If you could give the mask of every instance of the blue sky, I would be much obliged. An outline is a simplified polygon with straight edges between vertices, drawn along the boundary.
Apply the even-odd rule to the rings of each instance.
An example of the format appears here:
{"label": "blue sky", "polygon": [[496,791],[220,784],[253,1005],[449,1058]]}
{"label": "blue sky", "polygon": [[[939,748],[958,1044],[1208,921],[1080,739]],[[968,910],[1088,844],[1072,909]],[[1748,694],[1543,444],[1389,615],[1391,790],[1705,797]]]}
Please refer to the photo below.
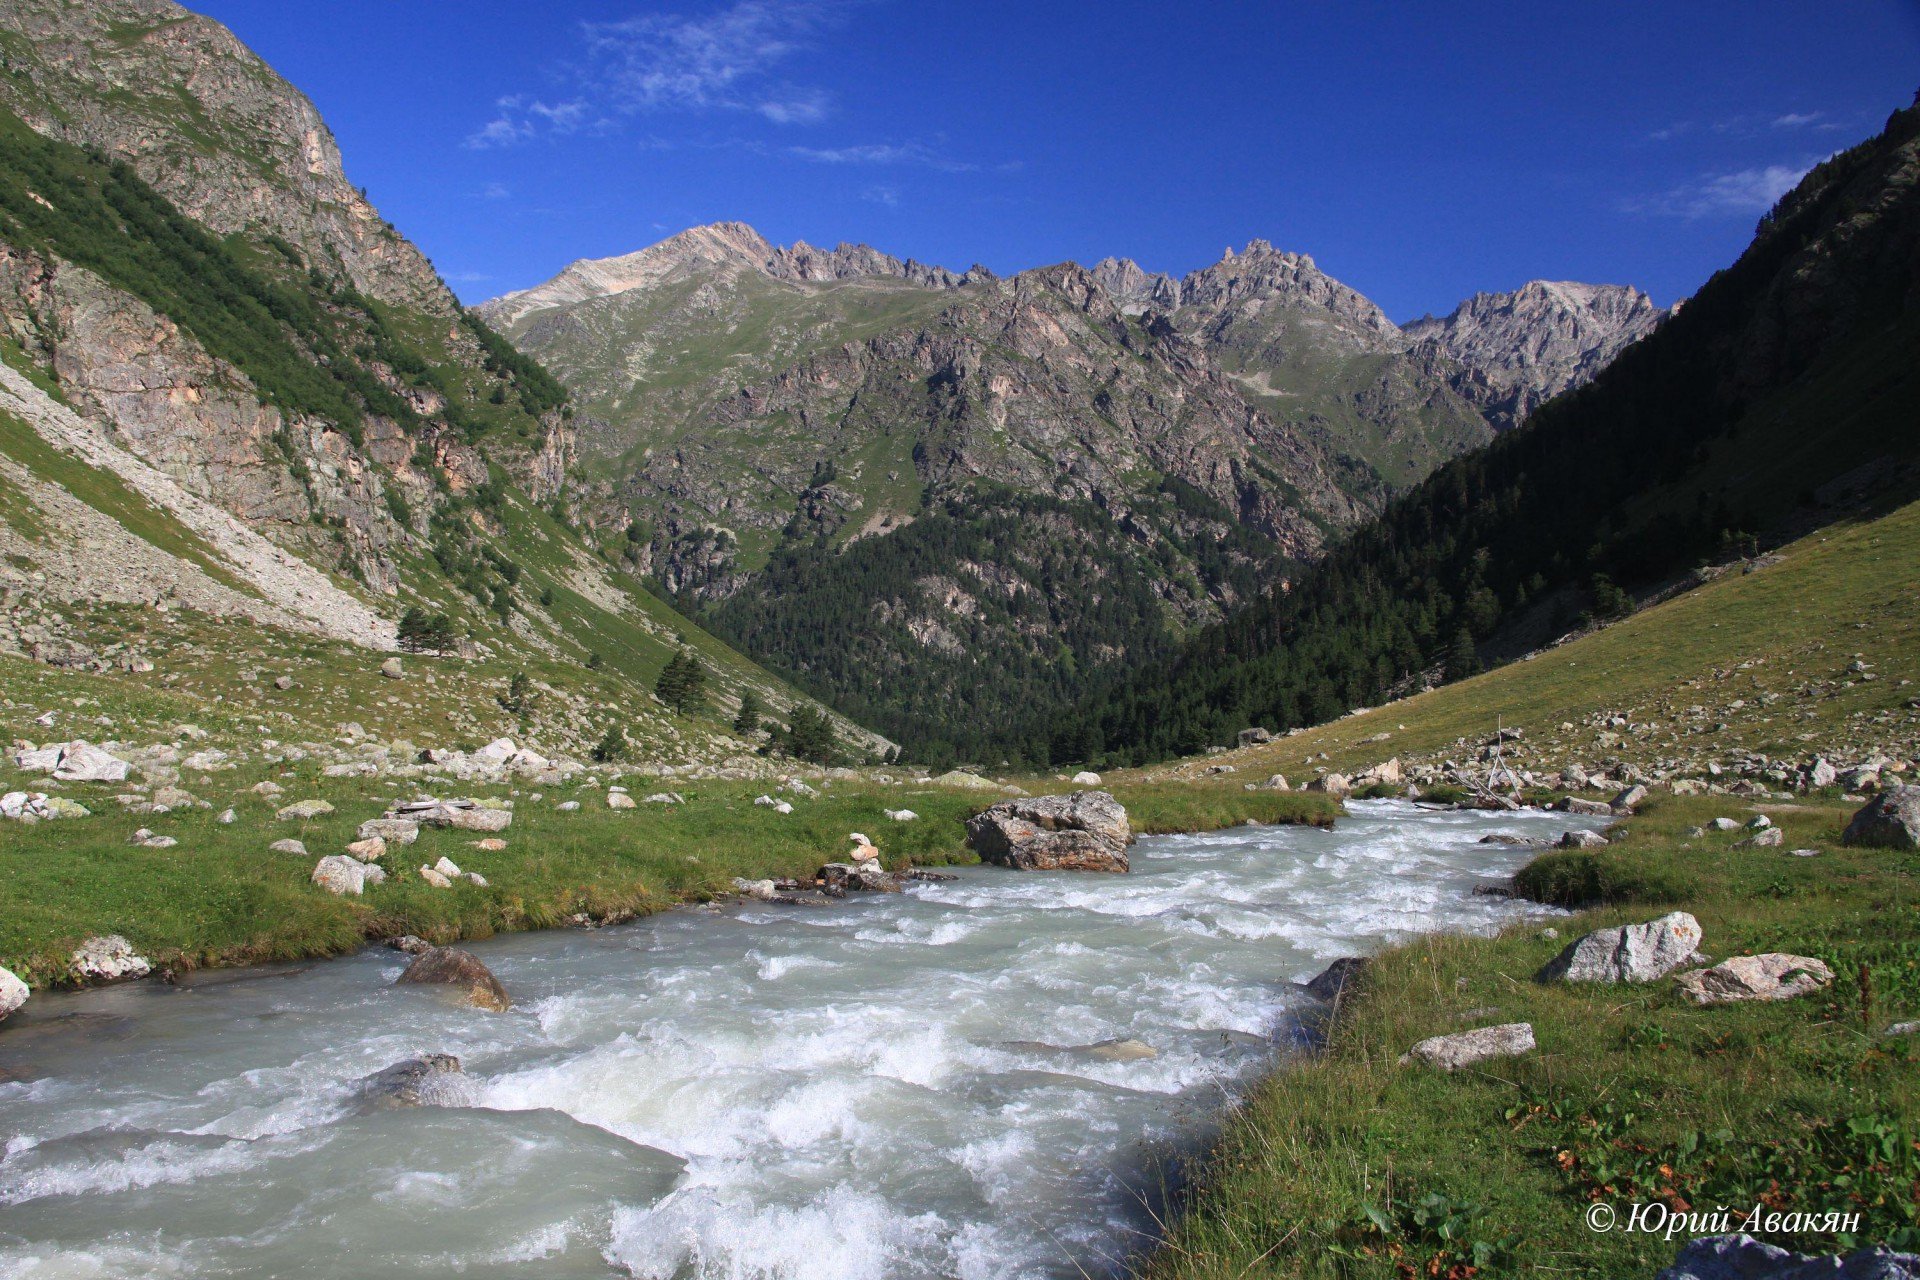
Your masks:
{"label": "blue sky", "polygon": [[857,241],[958,269],[978,261],[1000,271],[1115,254],[1179,274],[1255,237],[1308,254],[1402,320],[1535,277],[1639,284],[1663,304],[1687,294],[1744,246],[1761,211],[1812,162],[1871,133],[1920,86],[1920,5],[1916,0],[1479,4],[1048,3],[1044,0],[564,0],[425,4],[376,0],[187,0],[228,25],[315,100],[340,137],[350,174],[469,302],[542,281],[573,259],[629,252],[693,224],[739,218],[780,243]]}

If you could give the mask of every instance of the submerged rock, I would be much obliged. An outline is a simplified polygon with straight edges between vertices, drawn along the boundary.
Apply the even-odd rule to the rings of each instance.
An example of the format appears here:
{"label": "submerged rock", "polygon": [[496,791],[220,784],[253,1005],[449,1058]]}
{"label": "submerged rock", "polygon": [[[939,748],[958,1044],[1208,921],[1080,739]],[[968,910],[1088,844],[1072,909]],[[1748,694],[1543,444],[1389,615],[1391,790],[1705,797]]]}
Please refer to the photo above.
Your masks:
{"label": "submerged rock", "polygon": [[1573,942],[1540,972],[1541,981],[1644,983],[1659,979],[1694,957],[1702,938],[1702,929],[1692,914],[1675,912],[1649,922],[1594,931]]}
{"label": "submerged rock", "polygon": [[434,1053],[396,1063],[359,1081],[359,1092],[365,1104],[374,1109],[440,1105],[457,1105],[468,1100],[473,1093],[459,1059],[452,1054]]}
{"label": "submerged rock", "polygon": [[982,860],[1023,870],[1078,870],[1126,873],[1130,868],[1127,847],[1134,840],[1125,810],[1110,794],[1102,791],[1085,791],[1064,795],[1033,797],[997,803],[966,822],[969,843]]}
{"label": "submerged rock", "polygon": [[397,979],[397,983],[440,986],[460,994],[466,1003],[478,1008],[494,1011],[504,1011],[511,1007],[511,1000],[503,986],[478,957],[464,950],[448,947],[434,947],[420,954]]}

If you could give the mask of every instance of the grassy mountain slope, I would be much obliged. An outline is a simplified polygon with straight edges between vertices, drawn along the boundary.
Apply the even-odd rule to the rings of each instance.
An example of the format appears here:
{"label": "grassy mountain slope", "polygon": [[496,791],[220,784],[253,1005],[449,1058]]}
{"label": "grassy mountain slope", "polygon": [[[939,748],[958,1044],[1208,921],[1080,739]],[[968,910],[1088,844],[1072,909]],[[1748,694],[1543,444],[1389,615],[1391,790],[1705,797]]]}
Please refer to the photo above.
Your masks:
{"label": "grassy mountain slope", "polygon": [[[204,616],[266,625],[282,648],[313,636],[390,648],[403,610],[448,614],[463,660],[509,668],[552,688],[519,726],[551,752],[581,756],[613,725],[628,728],[637,755],[662,762],[734,758],[750,748],[726,727],[739,696],[749,690],[778,717],[807,700],[686,620],[582,543],[557,505],[574,445],[563,388],[457,304],[415,250],[361,207],[310,104],[220,27],[157,0],[51,5],[9,5],[8,59],[0,105],[0,351],[8,365],[0,392],[0,650],[49,654],[70,666],[112,665],[99,654],[125,651],[125,622],[90,606],[168,606],[163,620],[185,639]],[[714,675],[705,711],[671,715],[650,693],[654,678],[683,646]],[[498,723],[484,675],[468,697],[410,732],[429,746],[460,743]],[[346,688],[363,660],[329,647],[327,683]],[[839,733],[862,753],[888,745],[840,720]],[[203,673],[192,667],[172,674],[190,692]],[[163,627],[139,646],[157,659]]]}
{"label": "grassy mountain slope", "polygon": [[1920,108],[1897,112],[1881,135],[1823,163],[1777,206],[1739,262],[1716,275],[1677,316],[1625,353],[1592,383],[1541,408],[1524,427],[1445,467],[1292,584],[1197,637],[1176,659],[1148,667],[1087,708],[1106,750],[1139,761],[1226,740],[1244,724],[1307,725],[1377,701],[1442,664],[1451,675],[1557,635],[1584,613],[1608,614],[1623,606],[1618,587],[1645,592],[1677,581],[1703,561],[1832,520],[1868,501],[1890,502],[1913,492],[1920,455],[1920,382],[1914,371],[1920,223]]}
{"label": "grassy mountain slope", "polygon": [[[1605,849],[1547,853],[1516,879],[1521,891],[1581,911],[1545,937],[1538,922],[1491,938],[1422,938],[1379,959],[1333,1023],[1326,1055],[1280,1069],[1235,1113],[1147,1276],[1405,1276],[1474,1266],[1479,1274],[1647,1275],[1670,1262],[1679,1243],[1656,1234],[1587,1229],[1589,1204],[1662,1203],[1862,1214],[1858,1230],[1753,1231],[1762,1239],[1801,1252],[1838,1252],[1872,1241],[1912,1250],[1920,1240],[1913,1190],[1920,1125],[1920,1040],[1888,1031],[1920,1016],[1920,856],[1839,846],[1838,835],[1857,805],[1830,788],[1782,801],[1656,791]],[[1243,776],[1366,768],[1393,754],[1405,764],[1474,759],[1499,723],[1525,734],[1505,748],[1512,767],[1550,772],[1571,764],[1652,770],[1684,760],[1701,783],[1727,785],[1752,757],[1845,764],[1881,756],[1888,779],[1920,771],[1920,503],[1880,518],[1842,524],[1782,548],[1776,564],[1730,575],[1532,659],[1262,746],[1147,774],[1160,779],[1232,763]],[[1822,959],[1839,977],[1828,991],[1787,1003],[1699,1008],[1663,984],[1578,989],[1527,981],[1570,940],[1591,929],[1646,920],[1677,908],[1696,915],[1715,958],[1777,950]],[[1408,1046],[1428,1036],[1513,1020],[1533,1025],[1538,1052],[1450,1076],[1396,1065]],[[1712,818],[1754,819],[1757,811],[1787,832],[1781,847],[1738,848],[1749,831],[1701,831]]]}

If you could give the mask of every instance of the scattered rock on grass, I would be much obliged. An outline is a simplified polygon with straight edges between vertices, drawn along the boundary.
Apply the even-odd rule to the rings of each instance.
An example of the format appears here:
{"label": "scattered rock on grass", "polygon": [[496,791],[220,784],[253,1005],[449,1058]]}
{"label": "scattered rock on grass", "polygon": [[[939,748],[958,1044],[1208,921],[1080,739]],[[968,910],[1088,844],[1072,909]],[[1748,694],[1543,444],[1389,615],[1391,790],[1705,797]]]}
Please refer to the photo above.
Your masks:
{"label": "scattered rock on grass", "polygon": [[277,853],[306,857],[307,850],[301,840],[288,838],[274,841],[269,846],[269,851]]}
{"label": "scattered rock on grass", "polygon": [[1077,786],[1096,787],[1100,785],[1102,780],[1098,773],[1091,771],[1080,771],[1071,777],[1071,782]]}
{"label": "scattered rock on grass", "polygon": [[1920,849],[1920,786],[1888,787],[1856,812],[1842,836],[1843,845],[1877,847],[1911,851]]}
{"label": "scattered rock on grass", "polygon": [[1650,922],[1594,931],[1573,942],[1540,972],[1541,981],[1646,983],[1661,978],[1694,956],[1702,939],[1701,927],[1691,914],[1675,912]]}
{"label": "scattered rock on grass", "polygon": [[1758,831],[1753,835],[1734,844],[1734,848],[1780,847],[1784,844],[1785,836],[1783,831],[1776,827],[1769,827]]}
{"label": "scattered rock on grass", "polygon": [[1607,839],[1598,833],[1583,829],[1571,829],[1564,833],[1557,843],[1557,847],[1571,849],[1604,847],[1609,843]]}
{"label": "scattered rock on grass", "polygon": [[361,840],[379,839],[389,846],[404,846],[416,843],[419,833],[419,824],[411,819],[389,818],[376,818],[362,822],[357,830],[357,837]]}
{"label": "scattered rock on grass", "polygon": [[364,889],[368,866],[346,855],[330,855],[320,859],[312,872],[311,879],[314,884],[336,895],[360,895]]}
{"label": "scattered rock on grass", "polygon": [[1480,1028],[1469,1031],[1429,1038],[1414,1045],[1400,1060],[1401,1064],[1419,1063],[1449,1072],[1487,1060],[1524,1054],[1535,1049],[1535,1039],[1530,1023],[1512,1023]]}
{"label": "scattered rock on grass", "polygon": [[333,813],[335,807],[323,799],[308,799],[285,806],[276,811],[276,819],[282,821],[307,820]]}
{"label": "scattered rock on grass", "polygon": [[1774,1001],[1794,998],[1828,986],[1833,980],[1832,970],[1820,959],[1783,953],[1765,953],[1757,955],[1733,957],[1710,968],[1690,971],[1679,976],[1678,985],[1697,1004],[1709,1004],[1749,1001]]}
{"label": "scattered rock on grass", "polygon": [[1920,1254],[1892,1252],[1882,1245],[1859,1249],[1847,1255],[1816,1256],[1800,1254],[1758,1241],[1745,1234],[1699,1237],[1681,1246],[1673,1266],[1661,1270],[1655,1280],[1911,1280],[1920,1274]]}

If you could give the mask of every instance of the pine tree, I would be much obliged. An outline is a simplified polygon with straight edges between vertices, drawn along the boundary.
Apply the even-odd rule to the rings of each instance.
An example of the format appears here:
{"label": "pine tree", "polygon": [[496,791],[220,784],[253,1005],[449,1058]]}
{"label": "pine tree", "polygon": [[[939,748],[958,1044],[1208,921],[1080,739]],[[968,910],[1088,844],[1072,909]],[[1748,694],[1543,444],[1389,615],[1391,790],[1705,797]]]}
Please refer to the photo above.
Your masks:
{"label": "pine tree", "polygon": [[838,745],[830,722],[824,712],[809,706],[797,706],[790,712],[788,730],[784,738],[784,747],[792,756],[818,763],[832,763],[838,758]]}
{"label": "pine tree", "polygon": [[702,704],[707,674],[703,665],[687,651],[681,649],[669,662],[656,682],[655,693],[663,703],[678,713],[687,714],[696,709]]}
{"label": "pine tree", "polygon": [[1476,674],[1482,669],[1471,632],[1463,626],[1458,632],[1449,651],[1445,667],[1445,680],[1452,681],[1462,679]]}
{"label": "pine tree", "polygon": [[532,707],[533,693],[531,683],[524,672],[515,672],[510,681],[507,693],[500,700],[504,709],[517,715],[526,713]]}
{"label": "pine tree", "polygon": [[625,757],[628,747],[628,742],[623,731],[615,725],[608,728],[600,740],[590,751],[592,759],[600,763],[614,763]]}
{"label": "pine tree", "polygon": [[755,692],[750,689],[743,693],[739,710],[733,722],[734,731],[742,737],[749,737],[759,731],[762,710],[760,702]]}

